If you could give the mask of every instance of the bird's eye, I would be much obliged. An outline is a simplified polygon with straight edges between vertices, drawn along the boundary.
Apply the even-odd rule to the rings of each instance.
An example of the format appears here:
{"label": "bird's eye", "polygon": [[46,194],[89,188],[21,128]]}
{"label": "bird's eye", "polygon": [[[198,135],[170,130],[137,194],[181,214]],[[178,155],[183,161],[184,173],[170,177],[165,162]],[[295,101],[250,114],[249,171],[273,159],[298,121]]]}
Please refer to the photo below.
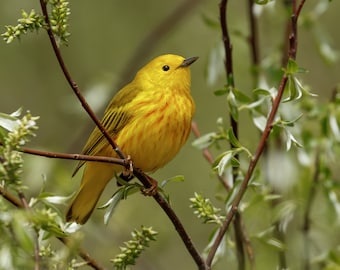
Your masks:
{"label": "bird's eye", "polygon": [[162,67],[163,71],[167,71],[171,68],[167,65],[165,65]]}

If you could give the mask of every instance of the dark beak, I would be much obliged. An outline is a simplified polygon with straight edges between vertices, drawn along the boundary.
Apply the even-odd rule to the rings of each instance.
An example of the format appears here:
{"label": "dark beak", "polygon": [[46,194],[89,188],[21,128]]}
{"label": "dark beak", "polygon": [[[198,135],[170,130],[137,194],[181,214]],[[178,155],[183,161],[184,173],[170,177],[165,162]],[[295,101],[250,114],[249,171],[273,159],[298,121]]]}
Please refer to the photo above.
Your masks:
{"label": "dark beak", "polygon": [[187,57],[179,67],[187,67],[189,66],[196,61],[199,57],[189,57],[188,59]]}

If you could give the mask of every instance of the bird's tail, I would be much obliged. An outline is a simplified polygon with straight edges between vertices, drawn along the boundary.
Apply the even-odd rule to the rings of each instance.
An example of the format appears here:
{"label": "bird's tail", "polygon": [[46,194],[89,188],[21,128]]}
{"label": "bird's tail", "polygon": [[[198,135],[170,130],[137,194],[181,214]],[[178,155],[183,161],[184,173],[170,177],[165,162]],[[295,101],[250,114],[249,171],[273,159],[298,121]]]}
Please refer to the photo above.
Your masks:
{"label": "bird's tail", "polygon": [[78,193],[69,207],[66,213],[66,222],[75,222],[79,224],[84,224],[88,219],[92,213],[106,185],[110,181],[114,174],[114,166],[112,164],[95,162],[86,162],[83,177],[81,183],[80,189]]}

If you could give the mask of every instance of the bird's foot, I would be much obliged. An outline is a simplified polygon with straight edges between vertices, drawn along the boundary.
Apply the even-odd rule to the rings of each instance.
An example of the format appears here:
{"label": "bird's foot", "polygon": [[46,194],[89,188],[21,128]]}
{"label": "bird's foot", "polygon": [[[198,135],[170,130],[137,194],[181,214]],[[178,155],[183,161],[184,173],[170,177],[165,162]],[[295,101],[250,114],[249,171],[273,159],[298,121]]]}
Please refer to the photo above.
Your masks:
{"label": "bird's foot", "polygon": [[158,189],[158,182],[156,180],[149,176],[145,174],[145,176],[148,180],[150,185],[150,187],[143,187],[141,190],[142,194],[146,196],[153,196],[157,193]]}

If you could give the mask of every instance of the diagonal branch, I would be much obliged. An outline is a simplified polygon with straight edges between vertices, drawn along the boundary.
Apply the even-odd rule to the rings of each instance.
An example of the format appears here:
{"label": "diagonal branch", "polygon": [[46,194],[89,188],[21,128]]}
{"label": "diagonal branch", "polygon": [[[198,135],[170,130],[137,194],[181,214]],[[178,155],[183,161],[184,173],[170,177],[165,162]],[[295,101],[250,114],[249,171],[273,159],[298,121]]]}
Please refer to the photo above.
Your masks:
{"label": "diagonal branch", "polygon": [[47,2],[44,0],[40,0],[40,3],[47,27],[46,31],[47,31],[48,35],[56,57],[58,61],[64,75],[67,81],[75,94],[81,103],[83,107],[88,114],[99,129],[111,145],[120,158],[126,159],[125,154],[121,151],[119,147],[114,141],[110,135],[101,123],[85,99],[82,95],[78,86],[71,76],[66,66],[62,57],[53,33],[52,30],[50,21],[47,9]]}
{"label": "diagonal branch", "polygon": [[[207,264],[210,266],[212,263],[213,259],[226,231],[227,231],[232,220],[238,211],[238,207],[247,189],[248,184],[252,176],[258,162],[265,148],[266,142],[272,129],[274,120],[279,107],[288,78],[287,74],[284,74],[279,85],[278,91],[277,95],[273,101],[272,108],[268,117],[265,128],[262,134],[261,138],[253,158],[252,159],[249,164],[247,172],[234,199],[230,210],[227,215],[225,220],[207,257]],[[293,12],[292,17],[292,28],[289,40],[290,48],[289,46],[288,56],[294,59],[296,58],[297,46],[297,25],[298,17],[305,1],[302,0],[300,4],[298,9],[293,8]],[[296,4],[296,1],[293,1],[292,5]]]}

